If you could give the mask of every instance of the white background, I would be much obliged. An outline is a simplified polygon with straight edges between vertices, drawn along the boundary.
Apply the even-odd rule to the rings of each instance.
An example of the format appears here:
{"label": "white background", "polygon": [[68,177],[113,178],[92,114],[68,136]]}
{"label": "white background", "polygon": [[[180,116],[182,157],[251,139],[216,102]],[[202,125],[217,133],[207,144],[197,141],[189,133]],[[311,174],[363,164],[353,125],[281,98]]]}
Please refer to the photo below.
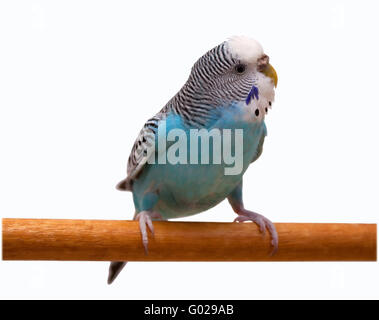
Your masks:
{"label": "white background", "polygon": [[[377,36],[379,7],[376,1],[153,1],[12,1],[0,3],[0,212],[2,217],[103,219],[131,219],[134,211],[131,194],[116,191],[114,186],[125,174],[127,157],[138,132],[146,120],[157,112],[180,88],[187,79],[192,64],[205,52],[234,34],[244,34],[260,40],[279,75],[276,103],[266,119],[269,132],[262,157],[246,172],[244,186],[246,208],[260,212],[275,222],[323,222],[378,223],[379,106],[377,96],[379,56]],[[309,298],[379,298],[379,263],[129,263],[112,286],[106,284],[108,262],[0,262],[0,298],[98,298],[150,299],[214,298],[218,299]],[[212,210],[183,220],[210,221],[232,221],[235,216],[227,203],[223,203]]]}

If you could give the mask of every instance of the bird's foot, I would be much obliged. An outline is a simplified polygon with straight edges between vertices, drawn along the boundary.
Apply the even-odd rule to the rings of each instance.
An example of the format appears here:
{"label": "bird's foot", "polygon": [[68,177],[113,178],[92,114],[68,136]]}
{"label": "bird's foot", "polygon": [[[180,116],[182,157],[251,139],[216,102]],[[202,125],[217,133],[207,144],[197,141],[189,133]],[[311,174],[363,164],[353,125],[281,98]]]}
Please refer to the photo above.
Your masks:
{"label": "bird's foot", "polygon": [[234,222],[240,222],[251,221],[255,223],[259,226],[259,228],[264,236],[266,232],[266,228],[268,230],[271,236],[271,244],[273,247],[272,252],[271,250],[271,255],[273,255],[277,252],[278,248],[278,235],[275,227],[273,223],[268,219],[262,215],[259,214],[245,209],[239,209],[237,212],[238,216],[235,218]]}
{"label": "bird's foot", "polygon": [[152,221],[152,219],[156,220],[158,219],[162,219],[161,215],[159,213],[152,211],[141,211],[135,216],[135,220],[139,221],[140,230],[142,238],[142,242],[145,250],[145,253],[148,254],[148,238],[146,225],[148,227],[152,235],[154,236],[154,229]]}

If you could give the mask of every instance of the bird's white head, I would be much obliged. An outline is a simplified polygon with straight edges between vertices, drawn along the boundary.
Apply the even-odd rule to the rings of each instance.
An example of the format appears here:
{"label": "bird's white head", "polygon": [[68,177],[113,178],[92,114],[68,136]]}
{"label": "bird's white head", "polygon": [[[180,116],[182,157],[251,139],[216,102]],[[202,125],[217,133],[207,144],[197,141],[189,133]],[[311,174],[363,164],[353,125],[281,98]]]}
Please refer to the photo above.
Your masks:
{"label": "bird's white head", "polygon": [[193,66],[190,77],[177,98],[178,104],[188,98],[185,103],[187,105],[193,104],[196,110],[198,101],[202,101],[202,109],[204,104],[215,107],[230,105],[234,103],[240,103],[259,108],[259,118],[260,120],[270,107],[274,99],[274,87],[276,87],[278,79],[276,72],[269,62],[269,57],[265,53],[260,43],[254,39],[244,36],[232,36],[227,40],[212,49],[202,56]]}
{"label": "bird's white head", "polygon": [[248,65],[251,65],[259,71],[271,79],[276,87],[278,79],[275,69],[269,64],[269,57],[265,54],[262,46],[259,42],[252,38],[245,36],[232,36],[226,41],[226,45],[232,57]]}
{"label": "bird's white head", "polygon": [[229,50],[233,57],[242,61],[247,62],[256,62],[259,58],[263,56],[264,54],[263,48],[259,42],[253,39],[246,36],[231,36],[226,43]]}

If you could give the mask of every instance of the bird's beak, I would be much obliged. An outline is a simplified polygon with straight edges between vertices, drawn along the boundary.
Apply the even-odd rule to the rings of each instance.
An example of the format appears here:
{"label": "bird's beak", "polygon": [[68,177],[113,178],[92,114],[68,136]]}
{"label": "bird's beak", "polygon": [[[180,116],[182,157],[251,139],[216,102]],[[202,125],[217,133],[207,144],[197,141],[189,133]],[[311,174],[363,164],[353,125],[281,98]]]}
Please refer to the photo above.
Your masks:
{"label": "bird's beak", "polygon": [[272,79],[275,86],[277,88],[278,78],[276,71],[271,64],[268,63],[266,67],[262,72],[264,74],[268,77]]}

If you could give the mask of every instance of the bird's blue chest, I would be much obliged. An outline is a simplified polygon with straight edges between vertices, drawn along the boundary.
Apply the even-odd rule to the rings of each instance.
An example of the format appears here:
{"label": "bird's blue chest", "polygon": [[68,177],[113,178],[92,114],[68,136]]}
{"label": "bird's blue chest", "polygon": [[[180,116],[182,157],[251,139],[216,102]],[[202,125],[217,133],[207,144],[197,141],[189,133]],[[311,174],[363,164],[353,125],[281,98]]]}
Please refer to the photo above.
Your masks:
{"label": "bird's blue chest", "polygon": [[[133,197],[137,211],[152,209],[159,212],[166,219],[188,216],[209,209],[225,199],[241,180],[244,173],[249,165],[257,157],[262,139],[266,134],[266,128],[264,122],[255,121],[250,110],[244,105],[233,105],[226,108],[217,110],[218,114],[214,121],[210,121],[202,131],[186,126],[180,117],[174,114],[168,115],[164,123],[165,135],[159,128],[159,135],[156,146],[156,161],[146,165],[141,174],[135,181],[133,187]],[[166,139],[165,157],[167,163],[162,163],[162,152],[159,148],[158,141]],[[148,208],[151,202],[150,197],[146,197],[146,193],[156,193],[154,208]],[[159,152],[161,157],[157,157]]]}

